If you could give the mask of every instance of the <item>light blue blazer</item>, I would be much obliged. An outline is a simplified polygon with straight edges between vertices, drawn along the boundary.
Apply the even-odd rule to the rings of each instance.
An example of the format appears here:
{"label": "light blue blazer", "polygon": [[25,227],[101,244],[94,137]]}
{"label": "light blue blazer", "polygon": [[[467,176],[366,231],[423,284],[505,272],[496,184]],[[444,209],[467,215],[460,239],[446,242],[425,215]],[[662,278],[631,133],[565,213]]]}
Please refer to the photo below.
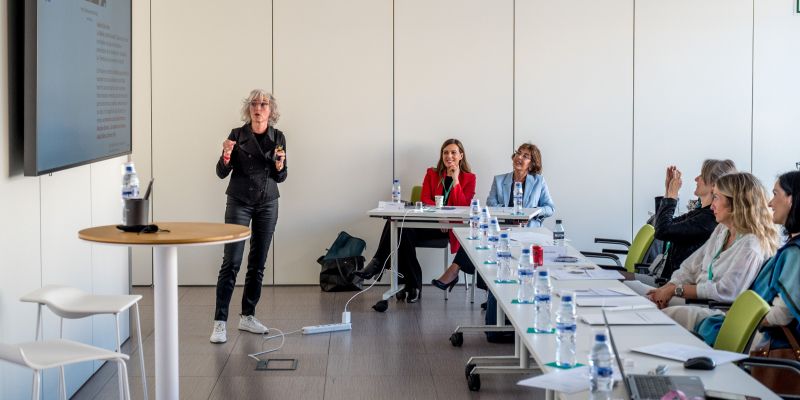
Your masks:
{"label": "light blue blazer", "polygon": [[[543,219],[554,215],[554,205],[550,196],[547,185],[542,175],[532,175],[528,174],[526,178],[523,200],[523,206],[527,208],[538,207],[542,207],[542,213],[529,221],[528,226],[535,227],[541,226]],[[513,172],[495,176],[493,182],[486,204],[491,207],[506,207],[512,195],[513,177]]]}

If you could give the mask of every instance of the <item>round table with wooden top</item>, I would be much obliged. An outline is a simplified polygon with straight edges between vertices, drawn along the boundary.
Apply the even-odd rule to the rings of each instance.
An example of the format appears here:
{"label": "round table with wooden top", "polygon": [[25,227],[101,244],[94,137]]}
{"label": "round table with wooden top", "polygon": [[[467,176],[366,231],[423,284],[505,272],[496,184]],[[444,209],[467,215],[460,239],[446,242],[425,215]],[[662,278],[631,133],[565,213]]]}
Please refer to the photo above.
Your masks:
{"label": "round table with wooden top", "polygon": [[78,234],[80,239],[101,244],[132,246],[150,246],[154,248],[153,282],[154,286],[155,346],[155,386],[157,399],[179,399],[179,368],[178,315],[178,271],[177,246],[201,246],[236,242],[248,239],[250,235],[249,227],[232,224],[196,222],[157,222],[159,233],[135,233],[123,232],[112,225],[95,227],[81,230]]}

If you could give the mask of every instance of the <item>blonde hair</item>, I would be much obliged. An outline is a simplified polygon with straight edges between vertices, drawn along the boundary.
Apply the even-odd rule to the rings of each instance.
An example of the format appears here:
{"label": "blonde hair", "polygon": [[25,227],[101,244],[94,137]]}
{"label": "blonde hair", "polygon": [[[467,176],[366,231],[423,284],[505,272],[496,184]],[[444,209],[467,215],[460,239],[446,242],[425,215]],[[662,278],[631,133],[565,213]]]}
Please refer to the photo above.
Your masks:
{"label": "blonde hair", "polygon": [[249,108],[251,102],[255,100],[269,100],[270,115],[268,121],[268,126],[273,126],[278,122],[280,115],[277,102],[274,96],[270,93],[262,89],[253,89],[247,97],[243,100],[243,104],[241,110],[241,120],[249,124],[251,122],[251,118]]}
{"label": "blonde hair", "polygon": [[742,234],[753,233],[758,239],[761,247],[766,255],[774,254],[778,246],[778,231],[773,223],[769,209],[766,191],[760,181],[752,174],[745,172],[740,172],[721,176],[717,180],[715,186],[715,193],[726,196],[730,204],[732,219],[732,225],[736,232]]}

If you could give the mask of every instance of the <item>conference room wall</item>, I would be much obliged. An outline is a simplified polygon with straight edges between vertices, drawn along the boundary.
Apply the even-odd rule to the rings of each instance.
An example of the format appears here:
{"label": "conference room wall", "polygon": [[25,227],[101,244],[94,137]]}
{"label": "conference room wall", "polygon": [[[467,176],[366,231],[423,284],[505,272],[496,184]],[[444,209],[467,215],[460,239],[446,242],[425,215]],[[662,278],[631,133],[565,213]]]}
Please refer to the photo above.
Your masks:
{"label": "conference room wall", "polygon": [[[152,127],[151,56],[150,1],[132,1],[132,38],[132,120],[133,138],[131,159],[135,162],[136,169],[141,183],[148,183],[152,176]],[[152,285],[152,248],[146,247],[135,247],[130,249],[131,255],[131,281],[136,285]],[[151,195],[150,216],[155,208],[159,192],[159,185],[156,185]]]}
{"label": "conference room wall", "polygon": [[343,230],[367,241],[366,257],[370,257],[377,245],[383,221],[365,217],[365,211],[377,206],[377,200],[389,198],[392,175],[392,3],[361,0],[334,2],[323,0],[274,1],[274,92],[280,102],[282,118],[278,125],[287,135],[288,180],[281,184],[280,212],[272,252],[275,258],[274,281],[281,284],[306,284],[318,282],[320,266],[314,261],[326,251],[338,233]]}
{"label": "conference room wall", "polygon": [[543,153],[543,174],[548,184],[556,209],[554,217],[546,220],[545,226],[553,228],[556,218],[562,218],[568,235],[576,249],[596,249],[592,237],[629,238],[631,233],[632,65],[633,10],[631,1],[616,1],[596,2],[588,0],[566,2],[546,1],[516,2],[515,133],[515,145],[529,141],[538,145]]}
{"label": "conference room wall", "polygon": [[[479,0],[449,0],[437,1],[414,0],[395,3],[394,22],[395,27],[394,100],[395,108],[394,169],[401,182],[407,199],[413,186],[421,185],[427,168],[436,166],[443,140],[456,137],[463,142],[468,161],[477,177],[476,195],[483,205],[490,190],[493,175],[511,171],[510,155],[513,148],[513,0],[497,1],[490,4]],[[441,250],[421,250],[417,253],[423,268],[423,283],[439,276],[443,269]],[[388,180],[380,183],[382,198],[387,198]]]}
{"label": "conference room wall", "polygon": [[[18,301],[22,295],[47,284],[65,284],[80,287],[95,293],[128,293],[128,252],[123,249],[91,245],[78,239],[77,230],[97,224],[109,224],[119,220],[121,205],[119,198],[120,157],[38,177],[23,177],[23,141],[19,98],[22,89],[20,80],[11,81],[10,69],[20,62],[11,39],[8,12],[14,8],[7,0],[0,0],[0,32],[9,33],[0,54],[0,194],[0,217],[6,229],[0,230],[0,277],[0,343],[18,343],[34,340],[36,320],[36,305]],[[108,338],[114,337],[114,324],[105,317],[65,322],[65,337],[112,349]],[[33,374],[30,370],[0,362],[0,399],[30,398]],[[99,365],[89,364],[67,369],[68,394],[72,394]],[[44,383],[45,398],[56,398],[56,374],[47,374]],[[58,334],[57,324],[51,313],[45,311],[46,321],[45,338],[55,338]],[[129,336],[126,323],[122,328],[123,337]]]}
{"label": "conference room wall", "polygon": [[800,14],[794,13],[795,2],[787,0],[760,0],[755,3],[754,57],[753,130],[753,142],[752,153],[754,174],[760,178],[770,192],[778,174],[795,169],[795,162],[800,161],[800,106],[800,80],[797,75],[800,70],[800,21]]}
{"label": "conference room wall", "polygon": [[[227,180],[217,179],[215,165],[221,153],[222,143],[233,128],[242,125],[240,110],[244,100],[253,88],[272,89],[272,47],[271,2],[252,0],[235,2],[235,6],[228,3],[209,1],[177,0],[152,3],[152,173],[156,177],[153,216],[155,221],[199,221],[224,222]],[[222,257],[222,245],[211,246],[183,247],[179,249],[179,283],[186,285],[215,283]],[[272,275],[266,275],[264,283],[272,283]],[[242,273],[238,280],[241,284],[245,278]],[[272,256],[266,263],[272,265]]]}
{"label": "conference room wall", "polygon": [[654,211],[653,196],[664,194],[665,167],[673,163],[683,172],[679,208],[680,213],[686,212],[686,202],[693,197],[694,179],[698,174],[703,160],[707,158],[732,159],[740,170],[750,171],[751,129],[751,81],[753,2],[749,0],[673,1],[668,3],[655,0],[638,0],[636,4],[634,87],[633,218],[634,230],[646,222],[649,211]]}

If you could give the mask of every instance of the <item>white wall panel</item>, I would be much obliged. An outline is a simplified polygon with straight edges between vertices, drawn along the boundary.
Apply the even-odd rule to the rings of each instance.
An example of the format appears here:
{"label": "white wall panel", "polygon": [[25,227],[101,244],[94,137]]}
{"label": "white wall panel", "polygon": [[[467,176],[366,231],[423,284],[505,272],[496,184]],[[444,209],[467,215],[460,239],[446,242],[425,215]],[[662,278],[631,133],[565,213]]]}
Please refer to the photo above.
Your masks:
{"label": "white wall panel", "polygon": [[288,179],[280,185],[280,212],[274,244],[275,264],[275,282],[281,284],[318,283],[319,269],[316,258],[323,254],[341,229],[368,241],[367,258],[373,253],[382,224],[365,216],[366,210],[376,207],[378,200],[388,198],[391,186],[392,151],[391,142],[392,67],[391,60],[391,2],[364,0],[333,2],[321,0],[275,1],[275,94],[280,103],[282,118],[277,127],[286,133],[287,147]]}
{"label": "white wall panel", "polygon": [[[240,111],[243,100],[253,88],[271,89],[271,2],[257,0],[237,1],[235,6],[212,0],[196,1],[152,2],[152,21],[153,139],[152,143],[153,175],[156,179],[153,212],[155,221],[199,221],[224,222],[226,180],[220,180],[215,173],[215,165],[221,152],[221,145],[232,128],[241,126]],[[184,284],[215,284],[222,257],[222,245],[181,248],[179,252],[179,283]],[[266,274],[265,283],[271,282],[271,276]]]}
{"label": "white wall panel", "polygon": [[[593,236],[626,238],[630,236],[632,129],[631,125],[632,37],[633,11],[631,2],[619,0],[602,2],[584,0],[564,2],[544,1],[516,2],[516,127],[515,141],[517,145],[529,141],[542,148],[543,171],[556,207],[555,218],[549,218],[545,225],[552,228],[557,217],[563,219],[569,237],[578,249],[594,249]],[[504,158],[504,169],[509,169],[509,162]]]}
{"label": "white wall panel", "polygon": [[[509,155],[512,149],[513,51],[513,1],[452,0],[436,1],[413,0],[395,3],[395,173],[401,180],[407,199],[413,186],[421,185],[427,168],[436,166],[443,141],[449,138],[457,138],[464,144],[466,156],[477,178],[476,195],[484,205],[494,175],[510,170]],[[423,283],[442,273],[441,250],[420,250],[419,258],[423,268]],[[382,199],[388,198],[390,181],[383,185]]]}
{"label": "white wall panel", "polygon": [[[41,241],[42,285],[54,284],[71,286],[92,293],[92,273],[91,244],[79,239],[77,234],[79,230],[92,226],[91,213],[92,206],[91,201],[90,166],[82,166],[40,177],[41,181],[41,216],[43,223],[41,229]],[[85,343],[93,343],[92,318],[76,320],[67,320],[64,324],[64,338]],[[74,393],[94,371],[92,363],[82,363],[66,367],[66,376],[68,393]],[[59,334],[58,318],[50,312],[44,312],[44,330],[45,338],[57,338]],[[57,385],[58,370],[51,370],[44,373],[44,386],[46,391],[53,390]]]}
{"label": "white wall panel", "polygon": [[800,129],[800,80],[797,75],[800,69],[800,15],[793,11],[794,2],[789,0],[760,0],[755,2],[754,65],[754,116],[753,139],[753,171],[763,182],[770,192],[777,175],[795,168],[795,163],[800,161]]}
{"label": "white wall panel", "polygon": [[640,0],[636,2],[635,94],[634,189],[633,224],[636,228],[645,222],[653,206],[653,196],[663,195],[666,165],[675,164],[683,173],[683,187],[680,193],[681,211],[685,211],[685,204],[693,195],[694,177],[698,175],[703,160],[709,158],[734,160],[740,170],[750,170],[751,110],[751,59],[753,4],[751,0],[670,1]]}
{"label": "white wall panel", "polygon": [[[140,182],[146,185],[152,176],[151,133],[151,72],[150,45],[151,41],[150,28],[150,1],[132,1],[132,17],[134,22],[132,26],[132,123],[133,151],[131,158],[135,163]],[[152,285],[152,249],[144,247],[136,247],[132,249],[132,281],[134,285]],[[151,198],[155,200],[158,195],[159,185],[156,185],[155,191]],[[121,183],[121,170],[118,179]]]}
{"label": "white wall panel", "polygon": [[[120,222],[122,205],[120,198],[120,181],[119,167],[126,158],[121,157],[99,162],[90,165],[91,191],[91,226],[116,225]],[[128,255],[128,247],[96,244],[90,244],[91,274],[91,289],[93,294],[118,294],[129,293],[130,285]],[[93,344],[114,351],[116,343],[115,339],[116,333],[113,315],[103,315],[93,317],[92,330]],[[128,311],[120,316],[120,325],[122,340],[126,340],[129,335],[129,326]],[[95,367],[99,368],[103,362],[95,362]]]}

